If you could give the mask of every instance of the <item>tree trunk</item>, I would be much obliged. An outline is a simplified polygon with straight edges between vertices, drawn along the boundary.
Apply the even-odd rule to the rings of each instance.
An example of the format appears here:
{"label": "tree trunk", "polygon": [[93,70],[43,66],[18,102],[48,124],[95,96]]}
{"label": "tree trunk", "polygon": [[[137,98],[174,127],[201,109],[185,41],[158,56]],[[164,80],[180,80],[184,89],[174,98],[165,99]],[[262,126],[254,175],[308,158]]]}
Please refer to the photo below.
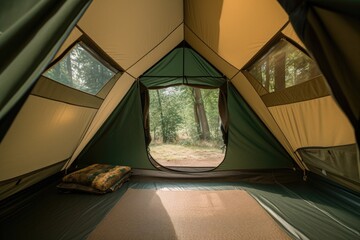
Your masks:
{"label": "tree trunk", "polygon": [[164,120],[163,115],[161,102],[159,90],[156,90],[158,99],[158,106],[160,111],[161,123],[161,127],[162,133],[163,143],[169,142],[168,141],[165,128]]}
{"label": "tree trunk", "polygon": [[196,110],[198,119],[201,127],[201,131],[200,138],[202,140],[209,140],[210,138],[210,133],[209,126],[205,110],[201,94],[201,90],[197,88],[194,88],[194,94]]}
{"label": "tree trunk", "polygon": [[270,61],[269,63],[269,58],[266,58],[266,73],[265,77],[266,75],[265,84],[265,88],[269,93],[270,91],[269,87],[270,83],[270,75],[269,70],[270,72],[270,65],[269,67]]}
{"label": "tree trunk", "polygon": [[275,60],[275,91],[277,91],[285,89],[285,59],[286,55],[285,52],[278,54]]}
{"label": "tree trunk", "polygon": [[[201,128],[199,120],[197,107],[196,102],[194,99],[194,108],[193,106],[194,112],[194,116],[195,122],[197,133],[197,137],[200,138],[201,134]],[[195,97],[195,94],[194,95]]]}
{"label": "tree trunk", "polygon": [[68,80],[72,87],[73,85],[74,87],[73,81],[72,70],[71,55],[69,55],[66,59],[66,67],[68,74],[69,79]]}

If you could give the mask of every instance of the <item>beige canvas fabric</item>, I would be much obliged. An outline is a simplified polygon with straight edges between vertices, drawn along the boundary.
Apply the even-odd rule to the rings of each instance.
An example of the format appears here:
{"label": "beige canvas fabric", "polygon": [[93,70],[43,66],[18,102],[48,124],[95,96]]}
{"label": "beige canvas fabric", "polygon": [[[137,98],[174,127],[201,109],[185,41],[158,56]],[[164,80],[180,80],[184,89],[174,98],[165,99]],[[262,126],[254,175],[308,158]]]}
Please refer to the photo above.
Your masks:
{"label": "beige canvas fabric", "polygon": [[271,107],[270,106],[269,110],[283,132],[287,137],[294,150],[303,147],[309,147],[313,146],[320,147],[325,147],[352,144],[356,143],[353,129],[350,123],[331,96],[321,98],[297,103]]}
{"label": "beige canvas fabric", "polygon": [[21,176],[21,181],[18,182],[19,178],[16,178],[6,181],[6,183],[2,182],[0,185],[0,200],[2,200],[20,191],[29,187],[38,182],[59,172],[65,163],[65,161],[63,161],[51,166],[41,170],[42,171],[35,172],[27,176],[28,175]]}
{"label": "beige canvas fabric", "polygon": [[86,133],[84,137],[81,141],[79,145],[75,145],[77,146],[70,160],[65,167],[69,167],[86,145],[109,116],[123,98],[132,85],[135,81],[135,79],[125,72],[118,80],[97,112]]}
{"label": "beige canvas fabric", "polygon": [[56,59],[66,50],[78,39],[80,38],[82,34],[80,30],[76,27],[72,30],[72,31],[68,37],[62,45],[61,47],[55,56],[54,59]]}
{"label": "beige canvas fabric", "polygon": [[319,98],[331,95],[331,93],[326,82],[326,81],[322,75],[321,75],[313,79],[290,87],[285,90],[281,91],[277,91],[267,94],[261,96],[262,99],[267,107],[272,107],[272,106],[288,104],[298,102],[305,101],[317,98]]}
{"label": "beige canvas fabric", "polygon": [[306,49],[306,48],[302,42],[297,35],[292,25],[291,24],[290,22],[282,31],[283,34],[295,42],[304,49]]}
{"label": "beige canvas fabric", "polygon": [[33,89],[31,93],[32,95],[39,96],[46,98],[71,104],[81,106],[93,108],[99,108],[103,100],[103,99],[80,91],[64,85],[52,80],[45,77],[41,77]]}
{"label": "beige canvas fabric", "polygon": [[271,114],[260,97],[250,83],[240,71],[231,81],[239,92],[244,98],[245,100],[259,117],[283,146],[292,157],[298,164],[302,169],[306,169],[306,167],[300,159],[294,152],[294,148],[290,143],[285,132],[278,126],[279,122],[276,121]]}
{"label": "beige canvas fabric", "polygon": [[219,1],[194,0],[190,1],[185,1],[185,24],[203,41],[214,51],[238,69],[241,69],[269,40],[286,24],[288,17],[279,4],[275,1],[255,1],[251,0],[235,1]]}
{"label": "beige canvas fabric", "polygon": [[116,62],[124,69],[127,69],[149,52],[164,39],[183,22],[183,0],[171,0],[173,1],[163,0],[152,1],[144,0],[133,1],[121,0],[94,0],[78,24],[79,27]]}
{"label": "beige canvas fabric", "polygon": [[89,235],[88,240],[97,239],[130,239],[134,240],[139,239],[153,239],[159,240],[180,239],[214,240],[224,239],[228,240],[251,239],[290,239],[290,237],[285,233],[259,204],[248,194],[242,190],[200,191],[185,191],[145,190],[129,189],[103,220],[98,225],[93,232]]}
{"label": "beige canvas fabric", "polygon": [[233,77],[239,70],[224,59],[220,56],[219,57],[218,53],[205,44],[200,38],[195,35],[195,33],[186,26],[185,27],[185,40],[198,52],[220,71],[229,79]]}
{"label": "beige canvas fabric", "polygon": [[151,67],[180,43],[184,38],[184,24],[180,24],[176,29],[167,36],[166,37],[161,43],[157,45],[143,56],[135,63],[127,69],[127,73],[131,75],[136,78],[138,77]]}
{"label": "beige canvas fabric", "polygon": [[84,133],[95,114],[96,109],[80,107],[60,102],[50,100],[34,96],[30,96],[19,113],[0,145],[0,181],[6,180],[53,164],[70,158],[74,150]]}

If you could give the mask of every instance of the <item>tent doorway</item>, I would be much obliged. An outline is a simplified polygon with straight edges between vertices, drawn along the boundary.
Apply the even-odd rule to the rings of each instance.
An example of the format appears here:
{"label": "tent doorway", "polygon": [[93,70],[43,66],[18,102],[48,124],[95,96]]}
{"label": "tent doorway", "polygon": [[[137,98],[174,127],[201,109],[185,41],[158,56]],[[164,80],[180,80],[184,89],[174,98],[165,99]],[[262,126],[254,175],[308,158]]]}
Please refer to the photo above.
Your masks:
{"label": "tent doorway", "polygon": [[221,130],[221,122],[218,105],[219,93],[219,89],[203,89],[195,87],[180,85],[182,86],[173,86],[161,89],[155,89],[149,90],[149,122],[151,141],[149,145],[149,152],[152,158],[159,164],[168,168],[215,168],[223,161],[225,154],[225,146]]}

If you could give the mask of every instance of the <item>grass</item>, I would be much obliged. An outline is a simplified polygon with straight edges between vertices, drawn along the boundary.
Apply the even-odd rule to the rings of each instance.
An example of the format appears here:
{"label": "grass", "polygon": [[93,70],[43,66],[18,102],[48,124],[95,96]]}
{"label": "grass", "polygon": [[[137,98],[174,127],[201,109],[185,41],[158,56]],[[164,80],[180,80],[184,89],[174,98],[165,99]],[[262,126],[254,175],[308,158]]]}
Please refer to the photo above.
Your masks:
{"label": "grass", "polygon": [[224,157],[224,154],[221,148],[217,148],[209,146],[187,146],[172,144],[150,144],[150,153],[153,158],[160,164],[164,166],[173,167],[181,167],[179,166],[188,167],[215,167],[219,165],[222,161]]}

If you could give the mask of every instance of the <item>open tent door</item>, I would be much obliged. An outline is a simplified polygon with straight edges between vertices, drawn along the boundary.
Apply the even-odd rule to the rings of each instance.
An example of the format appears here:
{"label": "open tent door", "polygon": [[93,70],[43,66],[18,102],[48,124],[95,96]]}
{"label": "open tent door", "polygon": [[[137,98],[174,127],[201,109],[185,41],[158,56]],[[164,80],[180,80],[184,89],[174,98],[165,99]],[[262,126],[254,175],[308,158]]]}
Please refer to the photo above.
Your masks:
{"label": "open tent door", "polygon": [[225,152],[225,145],[227,138],[226,78],[189,46],[186,42],[182,42],[166,56],[141,76],[143,112],[146,140],[150,160],[157,166],[161,166],[175,170],[192,171],[201,171],[214,169],[223,161]]}

